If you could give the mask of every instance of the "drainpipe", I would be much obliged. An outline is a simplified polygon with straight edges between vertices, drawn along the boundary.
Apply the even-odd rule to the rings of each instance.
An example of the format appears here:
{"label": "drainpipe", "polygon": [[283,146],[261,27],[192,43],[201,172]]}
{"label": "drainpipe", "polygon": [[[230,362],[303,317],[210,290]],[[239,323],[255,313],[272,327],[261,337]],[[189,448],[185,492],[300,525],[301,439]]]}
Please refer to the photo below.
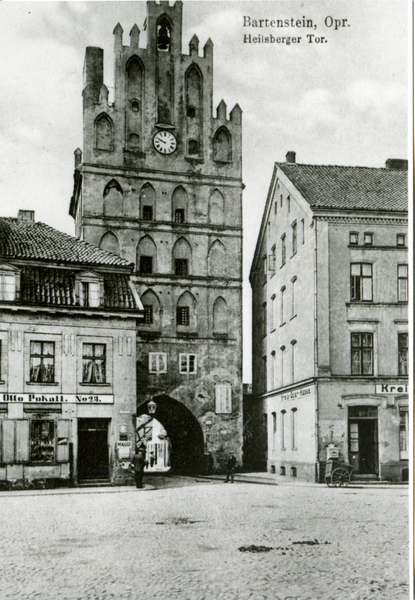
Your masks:
{"label": "drainpipe", "polygon": [[[314,233],[314,377],[317,378],[318,374],[318,350],[317,315],[318,302],[317,289],[317,221],[316,217],[313,217]],[[319,441],[318,426],[319,422],[318,417],[318,381],[316,381],[315,386],[315,449],[316,461],[315,465],[316,477],[316,482],[320,483],[320,472],[319,449]]]}

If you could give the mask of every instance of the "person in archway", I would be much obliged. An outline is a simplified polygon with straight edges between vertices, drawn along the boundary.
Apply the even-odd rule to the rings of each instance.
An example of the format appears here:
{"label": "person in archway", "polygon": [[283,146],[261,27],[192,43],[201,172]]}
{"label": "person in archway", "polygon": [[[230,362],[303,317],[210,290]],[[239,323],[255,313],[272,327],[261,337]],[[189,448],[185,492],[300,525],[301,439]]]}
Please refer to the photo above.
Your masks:
{"label": "person in archway", "polygon": [[229,482],[229,477],[232,484],[234,481],[234,475],[236,464],[236,460],[235,456],[233,452],[230,452],[229,457],[227,463],[226,478],[225,483]]}
{"label": "person in archway", "polygon": [[144,451],[140,447],[136,452],[132,461],[133,468],[135,473],[136,488],[143,488],[143,477],[145,461]]}

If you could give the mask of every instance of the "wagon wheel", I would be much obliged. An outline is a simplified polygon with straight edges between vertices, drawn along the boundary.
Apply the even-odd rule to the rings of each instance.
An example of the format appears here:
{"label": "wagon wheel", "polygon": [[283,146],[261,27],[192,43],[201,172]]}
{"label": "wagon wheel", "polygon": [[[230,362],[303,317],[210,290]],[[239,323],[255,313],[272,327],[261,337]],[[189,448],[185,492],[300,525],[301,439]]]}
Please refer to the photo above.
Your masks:
{"label": "wagon wheel", "polygon": [[333,487],[338,487],[343,486],[347,487],[350,481],[351,474],[348,469],[344,468],[345,467],[341,467],[336,469],[332,472],[331,479],[331,483]]}
{"label": "wagon wheel", "polygon": [[330,474],[328,475],[326,475],[325,478],[326,483],[328,486],[329,487],[333,487],[332,478],[331,480],[332,475]]}

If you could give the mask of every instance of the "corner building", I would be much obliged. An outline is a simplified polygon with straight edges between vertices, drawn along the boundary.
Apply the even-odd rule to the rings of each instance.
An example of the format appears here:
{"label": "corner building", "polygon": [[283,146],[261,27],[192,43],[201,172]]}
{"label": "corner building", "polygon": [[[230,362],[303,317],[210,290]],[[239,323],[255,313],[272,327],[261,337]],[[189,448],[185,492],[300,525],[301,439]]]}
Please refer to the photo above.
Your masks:
{"label": "corner building", "polygon": [[76,221],[76,236],[116,253],[136,265],[133,280],[145,309],[145,323],[139,327],[137,346],[137,416],[147,412],[147,402],[153,399],[157,405],[155,417],[167,431],[172,445],[171,467],[183,470],[199,467],[220,468],[230,448],[241,458],[242,438],[242,325],[242,209],[241,110],[237,104],[228,115],[226,105],[222,100],[212,115],[213,76],[213,44],[209,38],[199,56],[199,41],[195,35],[190,41],[188,54],[182,54],[182,3],[147,2],[147,16],[144,27],[147,33],[147,48],[140,47],[140,31],[136,25],[131,29],[129,46],[123,46],[123,31],[119,23],[114,30],[115,82],[114,102],[110,105],[103,77],[103,50],[87,47],[85,56],[83,101],[84,125],[83,151],[75,151],[75,184],[69,212]]}
{"label": "corner building", "polygon": [[389,159],[385,168],[326,166],[295,164],[295,152],[288,152],[286,163],[275,164],[250,276],[253,296],[253,393],[256,398],[256,422],[262,422],[262,462],[277,477],[291,477],[311,481],[323,481],[328,448],[334,447],[342,460],[353,465],[356,476],[401,481],[408,478],[408,314],[407,161]]}

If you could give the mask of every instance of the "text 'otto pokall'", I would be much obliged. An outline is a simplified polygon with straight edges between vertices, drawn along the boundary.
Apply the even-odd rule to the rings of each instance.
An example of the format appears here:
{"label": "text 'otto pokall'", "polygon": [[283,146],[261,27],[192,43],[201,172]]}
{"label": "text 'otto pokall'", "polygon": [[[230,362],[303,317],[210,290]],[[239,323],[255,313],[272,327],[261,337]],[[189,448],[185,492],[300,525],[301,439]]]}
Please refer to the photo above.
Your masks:
{"label": "text 'otto pokall'", "polygon": [[[304,43],[313,44],[324,44],[328,43],[327,37],[314,33],[318,28],[317,23],[303,16],[300,18],[271,19],[267,18],[261,19],[253,18],[250,16],[243,16],[243,27],[252,29],[253,33],[244,33],[243,40],[244,44],[283,44],[287,45]],[[339,31],[350,26],[348,19],[342,18],[335,18],[331,16],[327,16],[324,20],[324,27],[329,30],[334,31]],[[284,35],[280,34],[298,29],[309,30],[300,36]],[[267,29],[271,31],[263,32],[256,31],[262,29]]]}

